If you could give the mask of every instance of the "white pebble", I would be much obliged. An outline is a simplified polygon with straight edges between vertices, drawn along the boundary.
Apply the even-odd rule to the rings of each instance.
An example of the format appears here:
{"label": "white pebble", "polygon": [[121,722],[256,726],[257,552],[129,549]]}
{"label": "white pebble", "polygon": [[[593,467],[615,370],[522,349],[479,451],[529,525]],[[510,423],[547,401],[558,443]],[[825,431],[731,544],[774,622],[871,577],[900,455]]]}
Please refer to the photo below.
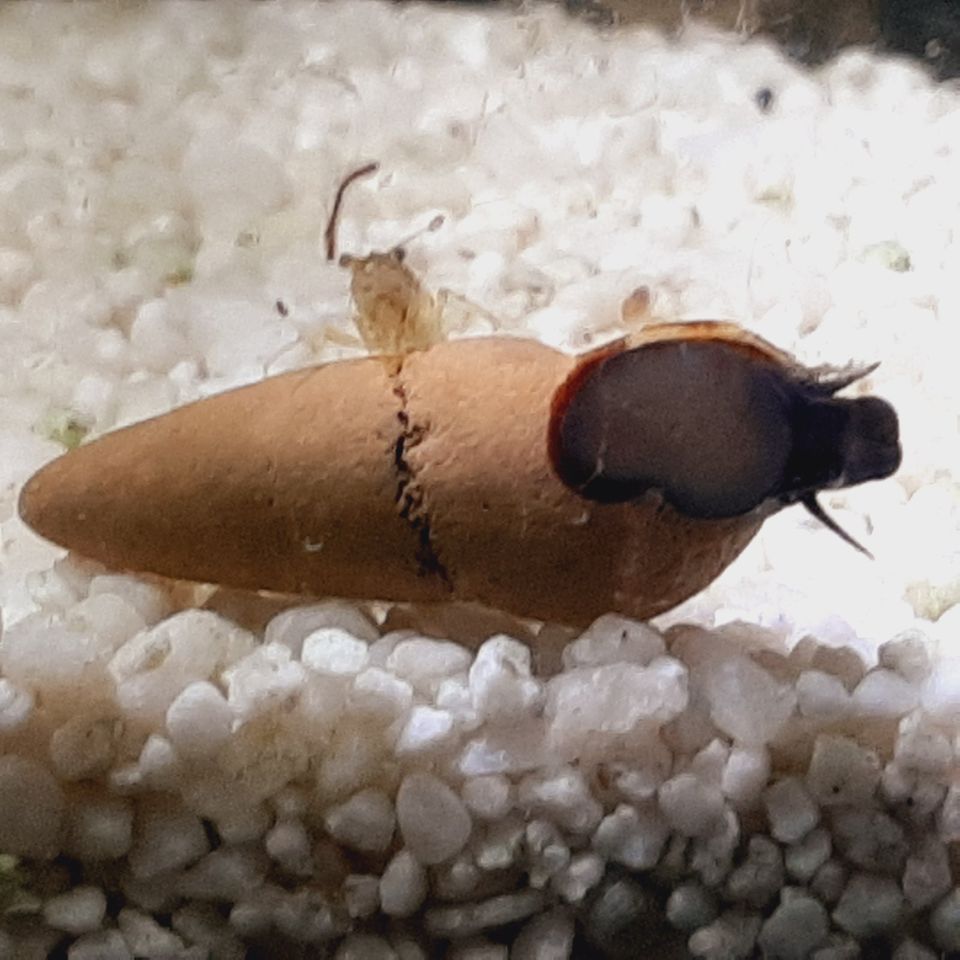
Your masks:
{"label": "white pebble", "polygon": [[313,868],[310,837],[300,820],[280,820],[267,832],[264,842],[267,853],[274,860],[288,873],[305,876],[311,875]]}
{"label": "white pebble", "polygon": [[396,742],[395,749],[398,756],[436,752],[454,743],[456,731],[453,716],[447,711],[419,704],[411,710],[407,720]]}
{"label": "white pebble", "polygon": [[29,284],[33,270],[33,258],[27,253],[6,246],[0,249],[0,302],[16,302]]}
{"label": "white pebble", "polygon": [[272,618],[265,628],[264,639],[265,644],[279,643],[289,647],[294,657],[299,657],[305,638],[317,630],[324,628],[339,628],[358,640],[371,644],[378,639],[379,633],[373,621],[355,606],[345,601],[329,600],[318,604],[293,608],[284,611]]}
{"label": "white pebble", "polygon": [[171,704],[166,713],[166,728],[170,741],[175,749],[186,756],[200,757],[213,755],[229,740],[233,721],[233,712],[220,690],[208,681],[195,681],[184,688]]}
{"label": "white pebble", "polygon": [[509,727],[496,728],[469,741],[463,749],[458,764],[460,773],[466,777],[494,774],[519,773],[542,767],[548,762],[549,754],[544,742],[544,725],[538,720],[532,720]]}
{"label": "white pebble", "polygon": [[687,670],[680,662],[668,657],[658,657],[645,667],[638,664],[628,663],[573,669],[551,679],[547,685],[545,715],[550,722],[550,739],[555,749],[569,756],[577,754],[590,743],[610,741],[652,724],[661,725],[677,717],[688,705]]}
{"label": "white pebble", "polygon": [[188,350],[187,342],[171,323],[168,304],[161,300],[148,300],[141,305],[130,328],[129,339],[140,363],[152,371],[163,373],[180,361]]}
{"label": "white pebble", "polygon": [[22,690],[5,677],[0,677],[0,734],[7,734],[15,732],[26,724],[32,716],[34,709],[34,696],[28,691]]}
{"label": "white pebble", "polygon": [[497,944],[481,938],[476,938],[463,942],[453,944],[445,960],[508,960],[509,950],[505,945]]}
{"label": "white pebble", "polygon": [[952,891],[939,902],[930,913],[930,927],[935,944],[943,951],[953,951],[960,950],[960,888],[955,887]]}
{"label": "white pebble", "polygon": [[409,850],[401,850],[391,860],[384,871],[379,884],[379,895],[382,911],[389,916],[401,918],[410,916],[418,910],[426,898],[428,887],[427,875],[425,869]]}
{"label": "white pebble", "polygon": [[94,778],[107,770],[113,761],[115,750],[115,736],[117,724],[113,718],[105,717],[75,716],[54,732],[49,745],[50,758],[55,771],[61,780],[74,781]]}
{"label": "white pebble", "polygon": [[900,922],[903,905],[903,896],[895,881],[887,877],[858,873],[850,878],[832,915],[835,923],[857,939],[866,939],[881,935],[897,928]]}
{"label": "white pebble", "polygon": [[[402,628],[394,630],[389,630],[369,645],[369,666],[388,670],[388,659],[400,643],[407,640],[420,639],[414,630],[409,628]],[[456,672],[452,675],[465,677],[465,670]],[[425,695],[430,691],[422,691]]]}
{"label": "white pebble", "polygon": [[151,913],[169,912],[180,897],[177,889],[181,876],[175,873],[165,874],[142,880],[134,877],[128,870],[120,880],[121,890],[127,904]]}
{"label": "white pebble", "polygon": [[[439,708],[445,710],[450,713],[458,730],[462,732],[473,732],[481,726],[483,721],[474,707],[467,678],[462,676],[443,679],[438,685],[435,696],[435,705]],[[493,730],[505,728],[489,724],[488,729]]]}
{"label": "white pebble", "polygon": [[668,898],[665,909],[667,919],[674,928],[686,932],[692,932],[710,923],[716,918],[718,911],[716,897],[705,887],[696,883],[684,883],[674,888]]}
{"label": "white pebble", "polygon": [[906,814],[907,818],[916,822],[921,822],[941,808],[948,790],[934,775],[927,776],[905,767],[895,761],[887,764],[881,776],[881,792],[884,799],[894,807]]}
{"label": "white pebble", "polygon": [[908,631],[879,646],[878,653],[879,666],[895,671],[906,680],[915,684],[922,683],[931,671],[931,642],[918,631]]}
{"label": "white pebble", "polygon": [[[220,911],[208,904],[196,903],[189,903],[173,911],[171,920],[174,930],[187,941],[197,946],[205,947],[219,957],[223,957],[227,960],[241,960],[245,955],[244,949],[238,940],[232,933]],[[278,917],[278,927],[282,926]]]}
{"label": "white pebble", "polygon": [[403,933],[396,933],[391,938],[391,944],[396,955],[395,960],[428,960],[428,956],[426,951],[420,943],[415,939],[413,934]]}
{"label": "white pebble", "polygon": [[903,867],[909,847],[903,827],[886,812],[864,805],[839,809],[832,815],[832,833],[835,846],[849,862],[866,870],[899,874]]}
{"label": "white pebble", "polygon": [[492,775],[469,778],[465,781],[461,791],[461,797],[470,813],[479,819],[494,821],[501,819],[509,812],[513,804],[513,789],[509,780],[502,775],[492,774]]}
{"label": "white pebble", "polygon": [[960,785],[951,785],[946,792],[937,820],[938,834],[943,841],[949,843],[960,840]]}
{"label": "white pebble", "polygon": [[784,843],[792,843],[798,841],[818,823],[820,815],[819,810],[805,787],[798,779],[790,777],[780,780],[765,791],[763,795],[763,800],[772,834],[776,839]]}
{"label": "white pebble", "polygon": [[399,642],[387,658],[385,665],[387,670],[407,681],[421,694],[432,696],[440,682],[448,677],[465,672],[469,669],[471,657],[469,652],[457,644],[417,637]]}
{"label": "white pebble", "polygon": [[477,902],[429,908],[425,913],[424,926],[429,935],[440,938],[467,937],[489,928],[495,928],[524,919],[542,910],[546,901],[545,895],[537,890],[522,890],[518,892],[496,896]]}
{"label": "white pebble", "polygon": [[866,716],[898,717],[907,714],[919,705],[921,691],[909,681],[894,671],[880,668],[870,671],[855,688],[852,694],[852,701],[857,711]]}
{"label": "white pebble", "polygon": [[105,650],[113,652],[144,628],[146,624],[143,618],[135,607],[125,599],[114,594],[101,593],[88,596],[68,611],[65,622],[70,627],[96,636]]}
{"label": "white pebble", "polygon": [[103,574],[92,578],[89,587],[89,596],[93,597],[102,594],[110,594],[118,597],[134,608],[147,626],[152,626],[171,613],[171,604],[167,593],[161,588],[129,575],[113,574]]}
{"label": "white pebble", "polygon": [[347,691],[347,683],[340,679],[309,672],[298,696],[294,699],[293,712],[296,717],[295,725],[301,737],[307,742],[315,747],[323,747],[325,753],[330,739],[344,715]]}
{"label": "white pebble", "polygon": [[322,795],[334,800],[380,781],[386,760],[385,752],[386,746],[381,737],[371,736],[371,731],[365,725],[341,723],[336,727],[331,741],[322,754],[317,775],[317,786]]}
{"label": "white pebble", "polygon": [[944,658],[936,662],[921,688],[921,705],[925,712],[935,719],[955,723],[960,715],[960,664],[957,660]]}
{"label": "white pebble", "polygon": [[216,816],[214,820],[217,832],[225,844],[244,844],[260,839],[266,832],[270,824],[270,814],[262,804],[245,804],[234,809],[226,810]]}
{"label": "white pebble", "polygon": [[568,864],[552,877],[551,884],[556,893],[567,903],[574,904],[581,902],[588,893],[602,880],[605,869],[604,859],[592,852],[582,852],[573,855]]}
{"label": "white pebble", "polygon": [[778,683],[769,673],[745,656],[736,656],[716,663],[704,676],[704,692],[710,707],[711,718],[718,728],[739,742],[746,744],[763,744],[774,740],[796,707],[796,695],[792,688]]}
{"label": "white pebble", "polygon": [[818,901],[808,896],[800,896],[783,901],[764,923],[757,940],[765,958],[772,960],[805,960],[826,939],[829,928],[829,919],[826,910]]}
{"label": "white pebble", "polygon": [[853,938],[847,935],[832,932],[828,937],[824,945],[814,951],[811,955],[810,960],[860,960],[862,953],[859,943]]}
{"label": "white pebble", "polygon": [[128,907],[121,910],[117,919],[119,929],[135,957],[157,957],[178,955],[184,948],[183,940],[171,930],[163,927],[152,917],[145,913]]}
{"label": "white pebble", "polygon": [[108,683],[103,664],[109,653],[108,645],[101,643],[93,632],[74,630],[44,614],[36,614],[25,617],[4,631],[3,643],[0,647],[0,672],[16,685],[43,697],[48,706],[65,705],[67,717],[73,708],[93,696],[103,695]]}
{"label": "white pebble", "polygon": [[818,719],[830,719],[842,716],[851,709],[851,698],[841,679],[834,675],[818,670],[808,670],[801,673],[795,684],[799,711],[803,716]]}
{"label": "white pebble", "polygon": [[472,825],[468,811],[458,796],[442,781],[428,773],[413,773],[404,778],[397,795],[397,815],[400,831],[408,848],[421,864],[428,865],[437,864],[454,856],[463,848],[469,837]]}
{"label": "white pebble", "polygon": [[[481,870],[488,871],[506,870],[513,866],[520,857],[525,832],[523,822],[515,816],[485,826],[479,831],[471,846],[475,863]],[[541,851],[531,848],[528,867],[528,872],[531,877],[538,871],[536,862]],[[542,886],[531,879],[531,885]]]}
{"label": "white pebble", "polygon": [[[732,869],[733,861],[740,839],[740,824],[736,813],[731,809],[727,808],[713,832],[694,838],[689,851],[689,866],[699,877],[702,882],[711,887],[719,885]],[[678,844],[673,850],[678,851],[682,848]],[[686,839],[676,835],[677,840]],[[669,846],[667,856],[672,851]]]}
{"label": "white pebble", "polygon": [[379,890],[381,878],[372,874],[351,874],[346,877],[343,886],[343,898],[350,917],[356,919],[370,917],[380,909],[380,897]]}
{"label": "white pebble", "polygon": [[126,855],[132,843],[133,829],[133,809],[130,803],[117,797],[85,800],[75,800],[70,811],[70,821],[67,833],[66,850],[77,858],[84,861],[114,860]]}
{"label": "white pebble", "polygon": [[239,718],[250,718],[260,712],[285,704],[294,698],[304,686],[306,675],[304,667],[293,659],[289,648],[279,643],[259,647],[223,672],[223,678],[227,685],[227,697],[231,707]]}
{"label": "white pebble", "polygon": [[592,623],[580,637],[566,646],[563,652],[563,665],[567,669],[631,662],[646,666],[654,659],[665,654],[666,650],[663,638],[656,630],[646,624],[614,614],[604,614]]}
{"label": "white pebble", "polygon": [[560,826],[575,833],[587,833],[594,829],[602,817],[602,806],[593,796],[582,771],[572,766],[561,766],[543,773],[532,774],[524,778],[518,786],[518,802],[529,812],[548,817]]}
{"label": "white pebble", "polygon": [[682,773],[665,782],[658,791],[658,800],[661,811],[672,828],[687,836],[697,836],[711,833],[722,817],[724,809],[724,798],[718,786],[704,782],[692,773]]}
{"label": "white pebble", "polygon": [[573,918],[567,910],[555,908],[528,921],[514,940],[510,953],[511,960],[567,960],[571,955],[575,931]]}
{"label": "white pebble", "polygon": [[792,844],[786,849],[784,857],[787,873],[795,880],[801,883],[805,883],[812,879],[816,872],[830,857],[832,850],[831,836],[826,829],[816,827],[800,840]]}
{"label": "white pebble", "polygon": [[307,668],[322,674],[337,676],[354,676],[362,671],[367,665],[369,658],[368,645],[339,627],[323,627],[312,632],[303,641],[301,656],[301,661]]}
{"label": "white pebble", "polygon": [[409,683],[380,668],[371,667],[359,673],[353,683],[350,698],[351,705],[359,712],[366,713],[389,722],[407,713],[413,702],[413,688]]}
{"label": "white pebble", "polygon": [[806,785],[817,802],[823,806],[861,804],[868,802],[873,796],[880,779],[880,761],[875,751],[863,747],[851,738],[833,735],[821,735],[816,738],[806,778]]}
{"label": "white pebble", "polygon": [[[508,846],[509,856],[503,858],[500,862],[507,864],[514,859],[513,852],[517,849],[522,837],[527,853],[527,869],[530,886],[536,889],[543,889],[555,875],[569,864],[571,857],[570,850],[560,829],[552,822],[542,819],[534,819],[527,822],[525,829],[518,823],[517,828],[512,837],[508,838],[504,846]],[[488,828],[492,833],[496,827]]]}
{"label": "white pebble", "polygon": [[741,903],[758,910],[766,908],[775,898],[783,885],[784,875],[782,855],[779,846],[768,837],[759,834],[751,837],[748,843],[747,856],[744,862],[731,872],[724,889],[724,893],[727,900]]}
{"label": "white pebble", "polygon": [[341,943],[333,956],[333,960],[396,960],[396,954],[387,940],[371,934],[355,933],[346,937]]}
{"label": "white pebble", "polygon": [[926,722],[922,713],[903,718],[900,722],[894,751],[894,755],[897,763],[920,773],[934,776],[944,780],[952,764],[953,750],[950,740],[944,731]]}
{"label": "white pebble", "polygon": [[470,852],[465,850],[448,861],[435,867],[431,872],[431,890],[440,900],[461,901],[477,895],[478,889],[482,886],[483,875]]}
{"label": "white pebble", "polygon": [[821,901],[829,906],[839,901],[847,882],[848,872],[846,868],[839,860],[829,858],[820,868],[814,876],[810,884],[810,889]]}
{"label": "white pebble", "polygon": [[135,877],[142,879],[182,868],[203,856],[208,850],[208,840],[202,823],[197,816],[182,810],[159,810],[148,812],[140,818],[135,842],[129,856],[130,869]]}
{"label": "white pebble", "polygon": [[193,867],[179,875],[176,886],[177,892],[181,897],[200,900],[236,901],[261,886],[270,864],[261,850],[251,847],[220,847],[202,857]]}
{"label": "white pebble", "polygon": [[115,680],[117,701],[130,719],[155,727],[162,725],[170,704],[190,681],[212,679],[227,666],[252,651],[257,643],[254,636],[212,612],[203,610],[187,610],[176,614],[153,627],[143,631],[125,643],[110,660],[109,671]]}
{"label": "white pebble", "polygon": [[648,870],[655,866],[659,860],[670,832],[670,826],[659,811],[654,807],[648,806],[639,808],[622,804],[602,820],[593,836],[592,844],[595,850],[603,856],[632,870]]}
{"label": "white pebble", "polygon": [[270,799],[278,819],[295,819],[302,818],[307,814],[310,807],[311,799],[308,792],[305,788],[291,784],[281,790]]}
{"label": "white pebble", "polygon": [[328,810],[324,822],[329,833],[338,841],[351,848],[366,852],[381,852],[387,849],[393,836],[396,823],[396,815],[390,799],[380,790],[369,788],[359,791],[343,803]]}
{"label": "white pebble", "polygon": [[133,955],[127,945],[121,933],[116,930],[107,930],[84,934],[72,943],[67,950],[67,960],[133,960]]}
{"label": "white pebble", "polygon": [[543,685],[531,676],[531,655],[529,647],[507,636],[499,635],[488,639],[479,649],[468,673],[469,690],[474,709],[481,718],[492,724],[509,723],[536,710],[543,700]]}
{"label": "white pebble", "polygon": [[933,836],[927,836],[919,842],[912,845],[913,851],[906,861],[901,884],[906,898],[911,907],[918,911],[931,906],[951,889],[952,882],[950,864],[946,846]]}
{"label": "white pebble", "polygon": [[729,745],[719,738],[715,738],[697,752],[689,762],[686,772],[693,774],[702,781],[719,785],[722,779],[723,773],[730,755],[731,749]]}
{"label": "white pebble", "polygon": [[669,775],[673,764],[673,755],[659,738],[652,738],[646,745],[641,759],[629,764],[612,761],[606,766],[618,793],[627,801],[639,803],[655,798],[659,788]]}
{"label": "white pebble", "polygon": [[938,960],[938,956],[934,951],[912,939],[908,938],[900,943],[891,956],[891,960]]}
{"label": "white pebble", "polygon": [[720,787],[723,794],[739,809],[750,809],[756,805],[769,779],[771,766],[769,752],[766,747],[737,745],[731,749],[721,777]]}
{"label": "white pebble", "polygon": [[152,733],[145,742],[138,759],[137,771],[144,784],[155,789],[169,789],[174,787],[179,773],[179,757],[172,743],[166,738]]}
{"label": "white pebble", "polygon": [[69,407],[78,417],[81,422],[102,426],[113,421],[115,417],[118,392],[116,384],[106,377],[95,374],[89,374],[80,379],[73,392]]}
{"label": "white pebble", "polygon": [[712,923],[694,932],[688,940],[688,949],[692,956],[704,960],[745,960],[752,955],[761,924],[761,920],[757,915],[737,913],[730,911],[722,915]]}
{"label": "white pebble", "polygon": [[90,886],[79,886],[66,893],[52,898],[45,903],[43,909],[43,919],[49,926],[76,935],[99,929],[106,914],[106,896],[101,888]]}
{"label": "white pebble", "polygon": [[60,833],[65,804],[64,796],[61,787],[47,769],[32,761],[13,754],[0,756],[0,850],[7,854],[44,859],[54,856],[59,850]]}

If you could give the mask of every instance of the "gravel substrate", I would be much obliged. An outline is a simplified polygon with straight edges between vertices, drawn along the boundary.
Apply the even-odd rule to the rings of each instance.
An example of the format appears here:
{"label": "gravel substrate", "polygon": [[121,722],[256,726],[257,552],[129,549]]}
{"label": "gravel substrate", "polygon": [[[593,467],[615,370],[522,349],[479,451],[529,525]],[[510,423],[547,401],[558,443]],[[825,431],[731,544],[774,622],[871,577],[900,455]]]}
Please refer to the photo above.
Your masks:
{"label": "gravel substrate", "polygon": [[[0,6],[0,853],[0,958],[335,957],[339,960],[560,960],[572,956],[917,960],[960,949],[960,764],[960,394],[955,371],[960,294],[960,95],[907,64],[852,51],[816,75],[800,71],[767,46],[695,31],[676,44],[641,29],[605,34],[545,7],[522,15],[368,3],[22,4]],[[779,514],[710,589],[652,625],[604,615],[583,633],[469,607],[429,608],[283,600],[137,579],[62,555],[27,532],[14,511],[20,484],[66,445],[268,374],[361,353],[352,325],[346,272],[323,261],[320,240],[334,189],[344,173],[374,158],[382,171],[349,194],[340,233],[343,250],[387,249],[443,213],[444,225],[411,241],[408,261],[433,290],[449,289],[452,333],[515,332],[577,351],[617,335],[623,298],[645,284],[657,318],[733,318],[809,363],[881,360],[863,387],[897,405],[905,460],[897,478],[825,497],[829,510],[877,556],[865,559],[795,508]]]}

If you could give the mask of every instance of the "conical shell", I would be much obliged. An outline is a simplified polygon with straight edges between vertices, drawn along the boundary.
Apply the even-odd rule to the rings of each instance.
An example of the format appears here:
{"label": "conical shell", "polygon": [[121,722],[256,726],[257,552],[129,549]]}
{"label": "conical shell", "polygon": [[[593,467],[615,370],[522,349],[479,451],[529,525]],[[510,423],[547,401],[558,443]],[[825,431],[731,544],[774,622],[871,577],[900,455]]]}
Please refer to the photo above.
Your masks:
{"label": "conical shell", "polygon": [[551,398],[578,360],[532,341],[486,338],[444,343],[404,358],[401,369],[375,358],[338,362],[240,388],[112,433],[68,453],[40,470],[23,489],[19,507],[26,522],[43,536],[111,567],[237,587],[302,594],[417,601],[456,599],[480,601],[525,616],[581,624],[610,609],[645,618],[668,609],[704,587],[739,553],[760,526],[757,516],[716,521],[690,520],[655,502],[611,505],[588,503],[562,484],[552,471],[547,450]]}

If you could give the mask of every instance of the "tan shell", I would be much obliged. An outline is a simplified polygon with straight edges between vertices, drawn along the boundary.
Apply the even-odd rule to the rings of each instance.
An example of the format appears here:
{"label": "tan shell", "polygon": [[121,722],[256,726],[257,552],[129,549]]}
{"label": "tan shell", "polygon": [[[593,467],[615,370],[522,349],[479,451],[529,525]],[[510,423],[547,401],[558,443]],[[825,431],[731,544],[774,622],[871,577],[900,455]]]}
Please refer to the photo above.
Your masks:
{"label": "tan shell", "polygon": [[379,358],[345,361],[284,375],[214,397],[105,436],[63,456],[38,472],[23,489],[19,507],[24,520],[43,536],[111,567],[232,586],[301,594],[404,601],[475,600],[528,617],[578,624],[611,609],[644,619],[667,610],[703,588],[731,562],[755,534],[762,520],[754,515],[721,521],[688,519],[655,501],[604,506],[583,500],[557,480],[548,458],[547,441],[552,395],[580,361],[536,342],[502,337],[441,343],[403,358],[397,374]]}

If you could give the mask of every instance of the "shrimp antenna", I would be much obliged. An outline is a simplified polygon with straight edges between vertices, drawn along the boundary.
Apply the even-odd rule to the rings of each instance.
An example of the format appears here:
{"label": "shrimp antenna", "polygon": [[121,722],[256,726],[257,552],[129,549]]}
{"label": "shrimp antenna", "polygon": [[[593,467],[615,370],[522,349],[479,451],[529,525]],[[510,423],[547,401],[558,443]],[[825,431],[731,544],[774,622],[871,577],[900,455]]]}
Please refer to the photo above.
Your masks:
{"label": "shrimp antenna", "polygon": [[848,544],[872,560],[875,559],[871,553],[844,530],[826,513],[814,494],[810,494],[801,499],[801,503],[809,512],[813,516]]}
{"label": "shrimp antenna", "polygon": [[324,234],[326,245],[326,256],[328,261],[333,261],[336,256],[336,232],[337,222],[344,195],[348,187],[358,179],[376,172],[380,165],[376,162],[371,162],[355,170],[346,176],[340,184],[336,193],[332,210]]}
{"label": "shrimp antenna", "polygon": [[394,248],[395,251],[402,251],[404,247],[412,241],[427,233],[433,232],[440,228],[445,221],[445,214],[438,213],[423,227],[416,230],[397,243]]}

